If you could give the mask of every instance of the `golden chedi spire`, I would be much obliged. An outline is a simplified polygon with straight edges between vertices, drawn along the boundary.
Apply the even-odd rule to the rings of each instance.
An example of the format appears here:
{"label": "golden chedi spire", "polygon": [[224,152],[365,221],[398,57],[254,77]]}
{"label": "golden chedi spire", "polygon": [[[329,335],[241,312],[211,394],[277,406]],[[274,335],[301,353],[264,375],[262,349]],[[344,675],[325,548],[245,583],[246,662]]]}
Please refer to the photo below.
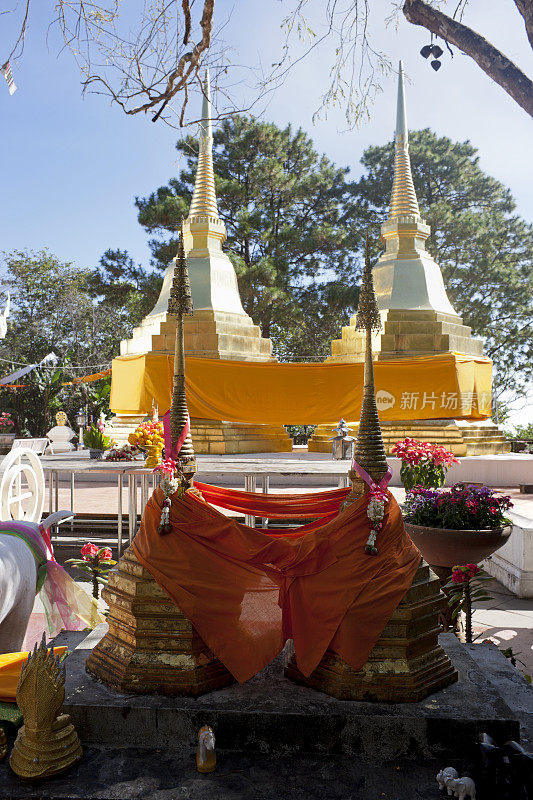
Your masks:
{"label": "golden chedi spire", "polygon": [[218,211],[215,188],[212,151],[213,141],[211,111],[210,82],[209,70],[207,68],[204,82],[203,91],[202,118],[200,124],[199,147],[199,155],[194,190],[188,217],[203,216],[218,217]]}
{"label": "golden chedi spire", "polygon": [[388,468],[379,420],[375,395],[374,374],[372,352],[372,331],[381,331],[381,321],[374,289],[367,237],[365,252],[365,263],[359,300],[356,317],[356,328],[365,331],[366,337],[363,398],[360,420],[355,447],[355,460],[370,476],[378,484]]}
{"label": "golden chedi spire", "polygon": [[[381,227],[381,235],[386,247],[373,271],[378,305],[383,321],[389,320],[389,311],[429,311],[449,315],[457,319],[457,315],[448,298],[439,266],[425,249],[425,243],[431,231],[429,226],[421,217],[413,181],[409,151],[403,64],[400,60],[398,75],[394,173],[389,215]],[[385,325],[385,336],[389,333]]]}
{"label": "golden chedi spire", "polygon": [[[176,318],[176,332],[174,366],[173,387],[170,415],[170,425],[171,439],[173,447],[178,443],[186,426],[190,426],[185,387],[184,316],[193,314],[193,307],[183,240],[183,222],[179,241],[178,254],[175,261],[174,274],[168,305],[168,314]],[[181,464],[193,468],[195,455],[190,430],[188,430],[178,452],[178,459]],[[194,470],[186,469],[186,473]]]}
{"label": "golden chedi spire", "polygon": [[410,215],[420,216],[419,208],[413,182],[410,162],[406,116],[405,91],[404,82],[403,64],[400,60],[399,65],[396,130],[395,137],[395,151],[394,176],[389,218]]}
{"label": "golden chedi spire", "polygon": [[[387,471],[388,467],[376,403],[372,349],[372,331],[381,331],[381,320],[373,284],[367,237],[365,251],[365,262],[356,317],[356,328],[365,331],[365,353],[363,398],[360,419],[355,446],[355,460],[368,474],[375,483],[379,483]],[[352,489],[344,504],[346,505],[361,497],[369,488],[353,468],[348,473],[352,483]]]}

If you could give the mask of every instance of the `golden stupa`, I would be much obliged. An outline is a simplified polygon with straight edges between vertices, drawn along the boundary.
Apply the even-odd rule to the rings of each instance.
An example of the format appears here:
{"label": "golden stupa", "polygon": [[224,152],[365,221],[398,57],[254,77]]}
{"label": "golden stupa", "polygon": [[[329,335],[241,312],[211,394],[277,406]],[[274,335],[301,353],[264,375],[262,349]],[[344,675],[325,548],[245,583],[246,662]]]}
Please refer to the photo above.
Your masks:
{"label": "golden stupa", "polygon": [[[233,683],[233,677],[208,648],[188,619],[155,580],[148,569],[141,565],[130,546],[109,576],[109,581],[101,595],[109,607],[107,632],[91,652],[85,666],[89,673],[113,688],[126,693],[157,693],[195,696]],[[190,288],[182,236],[180,236],[178,255],[174,262],[174,270],[168,294],[168,315],[175,319],[173,392],[170,413],[170,427],[172,446],[177,445],[189,417],[185,389],[184,323],[193,311]],[[191,435],[187,433],[176,456],[179,472],[188,484],[196,468],[194,447]]]}
{"label": "golden stupa", "polygon": [[[199,141],[199,152],[194,191],[188,216],[183,227],[184,242],[194,313],[184,321],[185,355],[190,357],[247,361],[275,361],[270,340],[262,337],[260,329],[242,307],[235,270],[228,256],[222,249],[226,236],[226,228],[218,212],[213,165],[213,142],[209,71],[206,71]],[[249,452],[282,452],[292,450],[292,442],[282,426],[259,425],[203,419],[191,419],[191,433],[197,453],[229,454]],[[121,342],[121,357],[148,353],[174,354],[176,320],[168,312],[168,304],[174,273],[175,258],[166,270],[160,295],[155,306],[134,331],[132,338]],[[112,434],[119,441],[126,440],[127,436],[145,416],[120,410],[113,423]]]}
{"label": "golden stupa", "polygon": [[[362,668],[356,671],[334,651],[328,648],[315,670],[307,677],[300,672],[294,654],[289,655],[284,674],[294,681],[314,688],[340,699],[363,701],[416,702],[456,681],[459,676],[438,641],[440,630],[439,615],[447,601],[440,588],[439,580],[422,559],[410,587],[393,613]],[[363,331],[365,364],[363,402],[355,449],[355,461],[367,474],[378,485],[388,469],[375,396],[372,353],[372,335],[382,327],[372,280],[372,272],[367,250],[360,297],[355,322],[357,329]],[[369,488],[352,468],[348,474],[353,484],[345,503],[350,503],[362,497]],[[355,612],[348,608],[346,619]]]}
{"label": "golden stupa", "polygon": [[[382,327],[372,335],[373,359],[379,361],[424,356],[440,355],[454,352],[475,357],[483,356],[483,340],[474,337],[450,303],[439,266],[426,249],[425,243],[431,231],[430,227],[421,216],[412,177],[409,150],[403,66],[399,63],[394,173],[389,216],[380,229],[385,248],[372,272]],[[478,421],[450,418],[382,422],[382,431],[386,449],[389,454],[395,442],[407,436],[444,445],[456,455],[473,455],[508,452],[509,445],[492,420]],[[355,315],[348,326],[343,327],[341,339],[332,341],[332,354],[328,362],[361,362],[365,356],[365,334],[358,330]],[[309,451],[329,452],[330,425],[319,425],[309,443]]]}

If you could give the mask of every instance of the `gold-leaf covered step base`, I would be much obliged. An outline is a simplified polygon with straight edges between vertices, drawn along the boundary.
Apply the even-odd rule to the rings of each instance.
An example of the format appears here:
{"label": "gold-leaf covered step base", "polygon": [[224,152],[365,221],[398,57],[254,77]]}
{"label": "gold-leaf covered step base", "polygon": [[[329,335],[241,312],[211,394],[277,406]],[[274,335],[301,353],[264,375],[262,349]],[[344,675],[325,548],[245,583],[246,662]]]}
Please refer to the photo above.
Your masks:
{"label": "gold-leaf covered step base", "polygon": [[189,621],[156,582],[147,569],[140,564],[130,547],[119,561],[118,570],[112,573],[103,595],[109,606],[109,631],[93,650],[87,662],[87,672],[115,689],[125,692],[196,696],[234,683],[233,677],[212,653]]}
{"label": "gold-leaf covered step base", "polygon": [[438,617],[446,602],[438,579],[425,562],[422,562],[407,592],[391,617],[364,666],[359,670],[355,670],[331,650],[327,650],[316,670],[308,677],[304,677],[298,669],[294,655],[290,657],[285,668],[285,675],[296,682],[309,686],[339,699],[397,702],[416,702],[457,680],[457,673],[438,641],[438,635],[441,631],[438,621]]}
{"label": "gold-leaf covered step base", "polygon": [[[496,425],[477,425],[473,423],[466,425],[458,425],[452,420],[443,420],[381,422],[383,441],[387,455],[392,455],[392,447],[399,441],[407,437],[444,446],[456,456],[500,454],[510,453],[510,445]],[[318,425],[308,443],[309,452],[331,452],[331,437],[335,434],[331,425]],[[355,435],[359,423],[349,421],[349,425],[353,430]]]}

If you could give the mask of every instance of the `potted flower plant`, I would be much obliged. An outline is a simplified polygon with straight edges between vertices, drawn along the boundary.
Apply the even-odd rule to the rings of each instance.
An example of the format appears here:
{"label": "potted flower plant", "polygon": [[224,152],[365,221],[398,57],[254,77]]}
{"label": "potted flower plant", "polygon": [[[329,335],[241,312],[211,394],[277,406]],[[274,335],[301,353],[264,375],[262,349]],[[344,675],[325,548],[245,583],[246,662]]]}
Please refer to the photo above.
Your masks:
{"label": "potted flower plant", "polygon": [[90,451],[90,458],[96,459],[100,459],[103,457],[104,451],[117,445],[116,444],[113,439],[105,435],[102,424],[98,423],[97,425],[92,424],[84,433],[83,438],[84,444]]}
{"label": "potted flower plant", "polygon": [[82,559],[68,559],[66,563],[71,564],[77,569],[89,576],[92,582],[93,592],[93,597],[98,600],[99,596],[99,585],[107,586],[108,580],[108,573],[117,562],[112,559],[112,553],[111,549],[106,547],[100,548],[94,544],[88,541],[81,549]]}
{"label": "potted flower plant", "polygon": [[448,576],[451,567],[459,563],[478,563],[505,544],[511,532],[511,522],[504,514],[512,505],[509,496],[498,495],[487,486],[480,487],[458,483],[448,490],[416,487],[408,494],[404,507],[405,528],[425,559],[441,577]]}
{"label": "potted flower plant", "polygon": [[447,471],[453,463],[459,463],[453,454],[445,447],[409,438],[405,438],[394,445],[391,452],[401,459],[400,477],[407,493],[415,486],[422,486],[428,488],[438,488],[444,485]]}

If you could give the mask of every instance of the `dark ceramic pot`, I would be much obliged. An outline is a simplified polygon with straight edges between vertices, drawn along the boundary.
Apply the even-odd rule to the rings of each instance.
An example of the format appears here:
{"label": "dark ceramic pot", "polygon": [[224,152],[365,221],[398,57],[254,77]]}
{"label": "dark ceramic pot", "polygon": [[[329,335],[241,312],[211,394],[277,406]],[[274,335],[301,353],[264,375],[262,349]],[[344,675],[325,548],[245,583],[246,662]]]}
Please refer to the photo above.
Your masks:
{"label": "dark ceramic pot", "polygon": [[459,530],[436,528],[432,528],[405,523],[405,529],[428,563],[433,566],[450,568],[454,566],[469,563],[477,564],[505,544],[511,533],[511,526],[486,530]]}
{"label": "dark ceramic pot", "polygon": [[102,460],[103,459],[104,451],[99,449],[90,448],[90,459],[98,460]]}

